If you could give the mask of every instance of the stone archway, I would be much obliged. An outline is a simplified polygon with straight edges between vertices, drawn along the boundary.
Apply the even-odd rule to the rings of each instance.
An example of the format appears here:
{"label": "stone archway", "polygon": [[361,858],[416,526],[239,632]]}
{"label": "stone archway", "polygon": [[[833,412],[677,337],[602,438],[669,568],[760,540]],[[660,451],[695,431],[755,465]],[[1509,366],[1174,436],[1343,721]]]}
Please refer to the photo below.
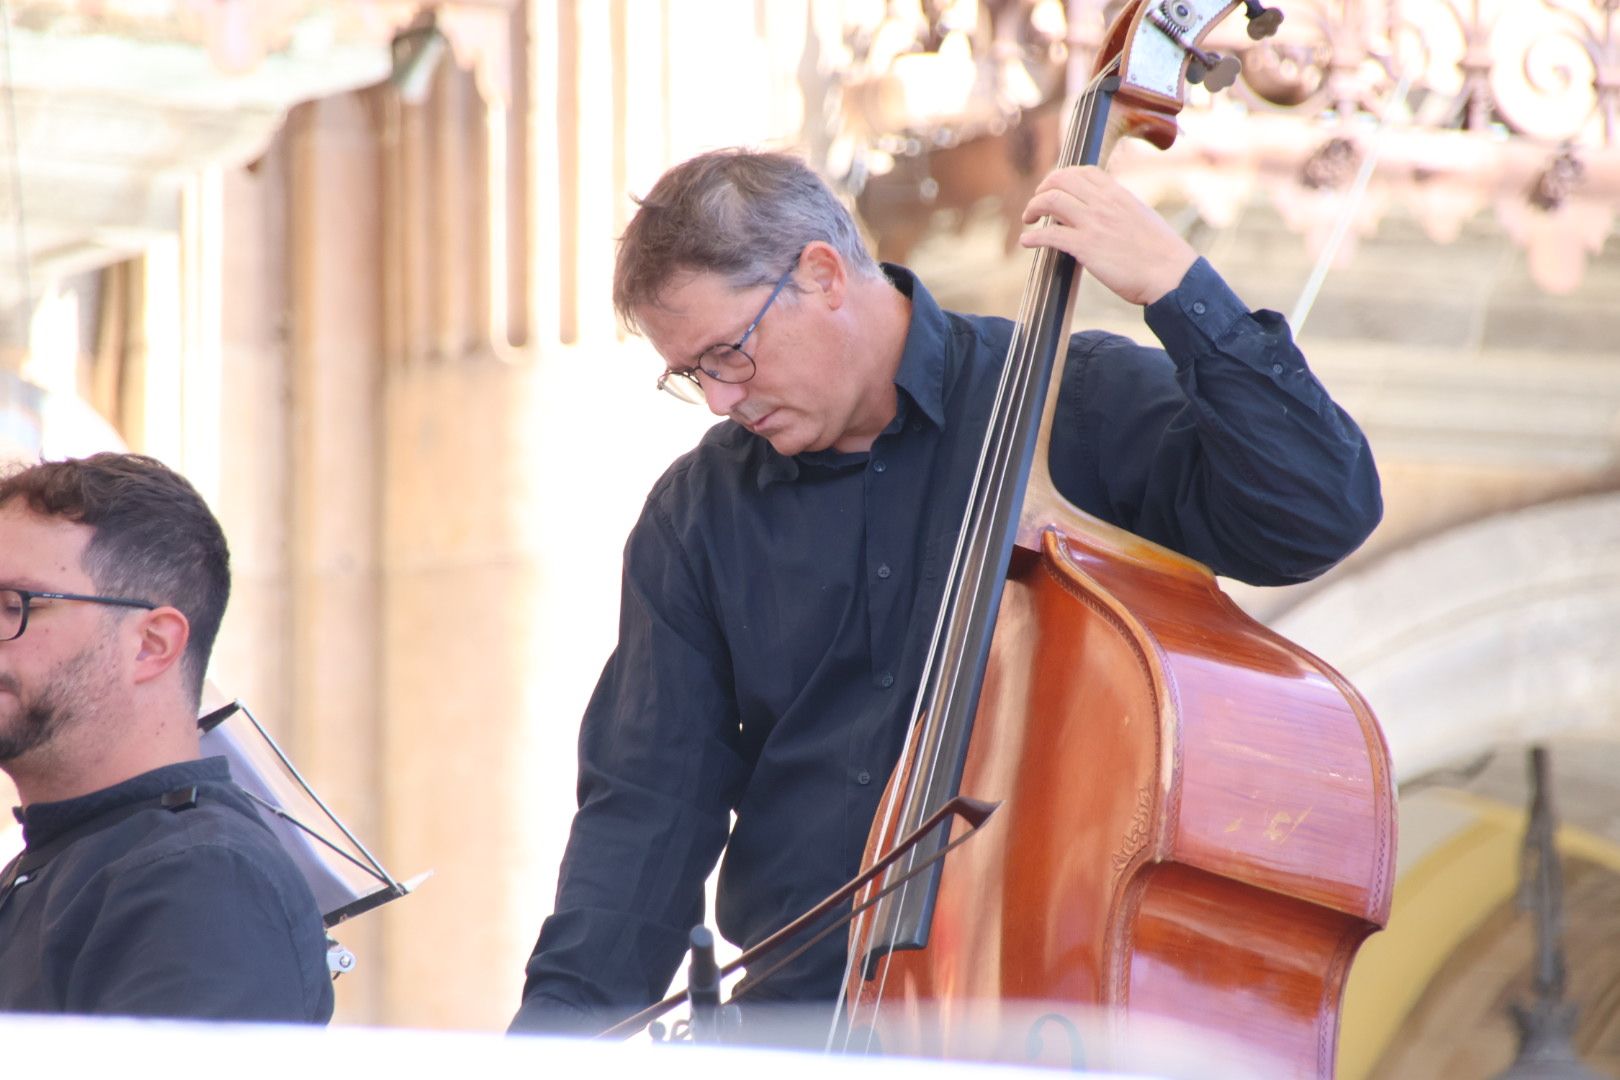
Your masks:
{"label": "stone archway", "polygon": [[1318,592],[1271,622],[1280,633],[1329,659],[1369,698],[1388,735],[1398,780],[1404,782],[1503,745],[1525,744],[1568,733],[1620,741],[1620,566],[1620,491],[1546,504],[1476,522],[1396,552]]}
{"label": "stone archway", "polygon": [[1487,518],[1397,551],[1311,596],[1272,622],[1279,631],[1333,661],[1366,695],[1385,726],[1402,792],[1397,888],[1390,926],[1364,947],[1347,990],[1339,1070],[1346,1078],[1415,1075],[1494,1076],[1508,1065],[1516,1051],[1508,1004],[1527,1000],[1533,945],[1530,921],[1515,905],[1526,792],[1522,748],[1546,745],[1556,765],[1555,804],[1562,826],[1557,839],[1568,882],[1562,905],[1570,999],[1580,1011],[1573,1044],[1590,1067],[1620,1064],[1620,976],[1613,967],[1620,917],[1612,901],[1620,889],[1620,691],[1620,492],[1607,492]]}

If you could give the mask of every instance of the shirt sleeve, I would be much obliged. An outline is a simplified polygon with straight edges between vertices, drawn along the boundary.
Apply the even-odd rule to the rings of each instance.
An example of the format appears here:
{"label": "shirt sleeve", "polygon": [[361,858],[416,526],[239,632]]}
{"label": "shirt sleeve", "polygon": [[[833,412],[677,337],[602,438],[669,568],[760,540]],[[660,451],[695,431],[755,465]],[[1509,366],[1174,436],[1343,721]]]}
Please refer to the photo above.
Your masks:
{"label": "shirt sleeve", "polygon": [[583,717],[579,743],[579,804],[560,869],[555,911],[544,923],[528,967],[523,1002],[510,1028],[514,1031],[599,1031],[663,995],[683,956],[691,928],[704,919],[703,886],[726,841],[731,812],[748,772],[741,756],[731,662],[693,565],[657,504],[651,501],[626,545],[618,642]]}
{"label": "shirt sleeve", "polygon": [[298,912],[272,879],[244,853],[222,844],[199,844],[177,850],[135,866],[120,866],[103,890],[86,890],[100,905],[70,973],[65,998],[68,1011],[93,1014],[277,1022],[327,1022],[333,1010],[333,991],[325,960],[325,934],[316,911]]}
{"label": "shirt sleeve", "polygon": [[1379,477],[1365,436],[1310,371],[1280,314],[1249,311],[1201,257],[1176,289],[1147,308],[1144,316],[1165,349],[1146,348],[1111,334],[1079,334],[1071,342],[1052,439],[1051,470],[1058,489],[1083,509],[1207,564],[1216,572],[1256,585],[1283,585],[1314,578],[1352,552],[1383,516]]}

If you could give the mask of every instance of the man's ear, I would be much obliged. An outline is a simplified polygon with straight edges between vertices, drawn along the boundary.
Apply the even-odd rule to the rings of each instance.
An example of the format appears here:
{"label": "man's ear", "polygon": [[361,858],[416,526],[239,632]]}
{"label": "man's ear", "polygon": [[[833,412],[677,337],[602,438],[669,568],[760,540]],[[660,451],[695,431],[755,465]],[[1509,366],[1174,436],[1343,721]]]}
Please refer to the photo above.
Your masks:
{"label": "man's ear", "polygon": [[805,247],[800,257],[801,282],[806,276],[809,280],[804,282],[822,295],[829,308],[836,310],[841,307],[846,297],[848,282],[848,271],[843,259],[836,248],[824,241],[813,241]]}
{"label": "man's ear", "polygon": [[189,638],[189,621],[177,608],[164,606],[141,614],[138,627],[138,650],[134,662],[134,678],[137,683],[143,683],[159,677],[179,663],[184,655]]}

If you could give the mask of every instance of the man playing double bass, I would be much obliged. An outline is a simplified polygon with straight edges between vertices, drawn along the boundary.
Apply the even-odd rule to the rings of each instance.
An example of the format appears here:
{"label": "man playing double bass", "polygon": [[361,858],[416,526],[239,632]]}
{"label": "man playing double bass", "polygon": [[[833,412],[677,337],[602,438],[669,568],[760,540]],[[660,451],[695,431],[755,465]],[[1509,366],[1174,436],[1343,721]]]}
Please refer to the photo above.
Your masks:
{"label": "man playing double bass", "polygon": [[[874,262],[842,204],[801,160],[782,154],[722,150],[671,168],[644,199],[620,242],[613,295],[620,315],[649,339],[668,366],[657,385],[724,418],[656,483],[625,548],[619,639],[582,720],[578,810],[560,872],[557,900],[533,953],[513,1030],[598,1031],[661,995],[681,961],[690,927],[704,920],[703,882],[724,849],[715,918],[726,939],[750,946],[855,875],[884,783],[899,756],[1013,325],[1004,319],[944,312],[910,270]],[[1162,350],[1092,330],[1072,336],[1051,436],[1050,472],[1059,490],[1079,508],[1251,584],[1280,585],[1316,577],[1362,543],[1381,517],[1380,482],[1364,435],[1311,374],[1279,314],[1249,310],[1166,221],[1097,168],[1069,168],[1049,175],[1025,210],[1024,246],[1060,249],[1121,298],[1139,305]],[[748,993],[749,1002],[818,1002],[836,997],[845,971],[845,940],[835,933]]]}

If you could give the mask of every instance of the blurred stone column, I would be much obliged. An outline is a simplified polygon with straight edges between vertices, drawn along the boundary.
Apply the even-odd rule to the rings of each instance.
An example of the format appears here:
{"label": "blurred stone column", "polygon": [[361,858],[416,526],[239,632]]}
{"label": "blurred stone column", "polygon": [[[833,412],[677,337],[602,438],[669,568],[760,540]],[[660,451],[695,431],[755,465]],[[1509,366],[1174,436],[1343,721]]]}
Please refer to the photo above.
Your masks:
{"label": "blurred stone column", "polygon": [[296,675],[291,659],[292,620],[301,609],[292,587],[291,438],[295,423],[292,394],[289,292],[290,240],[287,233],[287,190],[289,159],[286,140],[278,139],[252,170],[233,170],[223,177],[223,278],[231,288],[221,289],[219,449],[215,468],[221,480],[213,505],[231,546],[232,594],[209,672],[221,694],[242,700],[304,766],[296,741],[294,706]]}
{"label": "blurred stone column", "polygon": [[525,420],[520,407],[533,374],[523,353],[504,357],[492,346],[488,312],[497,269],[489,264],[491,232],[506,225],[489,205],[487,112],[468,74],[445,64],[425,102],[412,105],[380,89],[377,95],[384,151],[385,232],[380,267],[388,344],[383,403],[385,409],[382,556],[385,573],[382,636],[385,733],[382,750],[387,845],[399,873],[435,872],[418,894],[382,912],[390,963],[386,1014],[389,1022],[413,1026],[501,1029],[515,1008],[523,951],[510,932],[515,921],[507,869],[526,846],[515,788],[522,780],[511,753],[512,734],[522,723],[538,561],[514,522],[534,509],[521,487],[533,464],[519,444]]}
{"label": "blurred stone column", "polygon": [[[379,438],[381,374],[381,313],[376,283],[379,222],[377,145],[373,126],[362,97],[347,95],[302,106],[288,118],[291,368],[288,381],[291,429],[287,498],[290,619],[288,729],[294,754],[325,799],[362,839],[378,838],[384,820],[375,795],[381,787],[379,513]],[[344,928],[341,940],[360,957],[360,970],[339,984],[339,1017],[365,1021],[378,1019],[379,981],[389,976],[374,917]]]}

